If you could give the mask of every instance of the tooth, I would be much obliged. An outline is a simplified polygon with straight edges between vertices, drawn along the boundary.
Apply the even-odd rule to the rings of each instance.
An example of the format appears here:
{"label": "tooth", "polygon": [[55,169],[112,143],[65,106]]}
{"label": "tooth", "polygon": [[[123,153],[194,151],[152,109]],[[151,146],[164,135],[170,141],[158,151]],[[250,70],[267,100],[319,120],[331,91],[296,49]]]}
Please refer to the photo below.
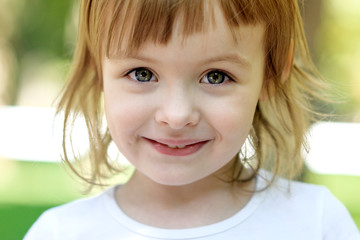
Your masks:
{"label": "tooth", "polygon": [[179,145],[181,146],[173,145],[166,145],[170,148],[171,148],[175,149],[177,148],[181,149],[186,147],[186,145]]}

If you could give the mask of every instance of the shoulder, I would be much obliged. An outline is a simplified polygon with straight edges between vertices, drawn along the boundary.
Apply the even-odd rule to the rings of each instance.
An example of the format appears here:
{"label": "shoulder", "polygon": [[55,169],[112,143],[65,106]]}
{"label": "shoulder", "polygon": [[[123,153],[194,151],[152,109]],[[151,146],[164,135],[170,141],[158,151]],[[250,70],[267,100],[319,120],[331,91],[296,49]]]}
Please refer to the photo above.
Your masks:
{"label": "shoulder", "polygon": [[88,219],[91,215],[95,215],[102,211],[104,207],[104,203],[109,199],[107,198],[112,198],[110,193],[109,195],[110,190],[102,193],[96,196],[88,198],[80,199],[71,202],[48,210],[44,212],[43,217],[53,218],[55,217],[60,220],[67,220],[71,221],[73,219],[79,220],[81,218]]}
{"label": "shoulder", "polygon": [[298,204],[300,208],[316,208],[318,214],[325,214],[331,211],[347,211],[343,204],[329,191],[326,187],[312,184],[294,181],[279,179],[272,188],[272,193],[276,193],[279,198],[289,202],[293,204]]}
{"label": "shoulder", "polygon": [[64,228],[70,234],[75,234],[81,226],[82,222],[88,229],[96,226],[96,219],[103,218],[103,215],[106,215],[105,206],[106,201],[111,201],[113,189],[109,189],[100,195],[84,199],[80,199],[48,210],[43,213],[33,225],[28,232],[24,239],[26,240],[39,239],[56,239],[55,237],[59,235],[59,232],[63,232]]}
{"label": "shoulder", "polygon": [[294,181],[289,181],[282,179],[280,179],[273,184],[268,191],[268,195],[269,199],[266,202],[270,208],[277,209],[277,214],[290,221],[294,224],[298,224],[300,226],[307,226],[308,231],[310,230],[321,235],[323,239],[331,240],[334,239],[360,239],[359,232],[355,224],[348,211],[345,207],[326,187]]}
{"label": "shoulder", "polygon": [[266,194],[268,198],[279,201],[284,201],[284,203],[295,204],[300,202],[304,204],[308,203],[310,205],[319,207],[317,204],[323,205],[327,201],[340,203],[336,198],[326,187],[318,185],[301,182],[292,180],[288,180],[283,178],[277,177],[273,181],[273,175],[269,171],[261,170],[258,175],[257,179],[258,183],[256,188],[261,192],[262,189],[265,189]]}

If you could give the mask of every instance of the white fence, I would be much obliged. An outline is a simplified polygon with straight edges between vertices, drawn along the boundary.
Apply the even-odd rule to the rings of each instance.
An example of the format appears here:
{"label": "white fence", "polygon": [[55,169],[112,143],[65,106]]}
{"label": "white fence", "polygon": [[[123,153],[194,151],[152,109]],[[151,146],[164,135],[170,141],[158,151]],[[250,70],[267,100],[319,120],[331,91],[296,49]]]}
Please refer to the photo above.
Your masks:
{"label": "white fence", "polygon": [[[0,107],[0,158],[36,161],[46,161],[55,162],[60,161],[61,157],[62,126],[61,125],[63,118],[60,116],[54,119],[55,110],[50,108],[24,107]],[[360,175],[360,123],[345,123],[321,122],[316,124],[310,129],[308,138],[311,149],[306,158],[307,166],[313,171],[318,173],[337,174]],[[77,145],[79,153],[86,151],[87,133],[85,127],[80,124],[75,132],[75,139],[78,139]],[[110,155],[114,156],[118,154],[115,146],[113,144],[110,149]],[[126,159],[120,155],[119,160],[127,164]]]}

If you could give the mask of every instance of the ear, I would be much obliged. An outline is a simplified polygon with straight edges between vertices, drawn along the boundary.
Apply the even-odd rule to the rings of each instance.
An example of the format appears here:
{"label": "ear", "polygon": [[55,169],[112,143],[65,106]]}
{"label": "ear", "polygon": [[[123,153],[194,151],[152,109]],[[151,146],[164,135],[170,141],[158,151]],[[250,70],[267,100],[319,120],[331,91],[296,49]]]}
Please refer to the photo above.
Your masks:
{"label": "ear", "polygon": [[[286,61],[281,74],[281,79],[280,77],[281,84],[284,84],[289,78],[291,73],[292,65],[293,67],[294,51],[294,43],[293,39],[291,39],[289,47],[288,56],[287,55]],[[259,99],[261,101],[265,101],[272,97],[275,93],[276,90],[273,82],[272,79],[267,79],[267,84],[263,83],[263,87],[262,87]]]}
{"label": "ear", "polygon": [[292,38],[290,42],[289,50],[286,62],[285,63],[281,76],[281,83],[284,84],[286,80],[290,77],[291,70],[293,65],[294,53],[294,41]]}

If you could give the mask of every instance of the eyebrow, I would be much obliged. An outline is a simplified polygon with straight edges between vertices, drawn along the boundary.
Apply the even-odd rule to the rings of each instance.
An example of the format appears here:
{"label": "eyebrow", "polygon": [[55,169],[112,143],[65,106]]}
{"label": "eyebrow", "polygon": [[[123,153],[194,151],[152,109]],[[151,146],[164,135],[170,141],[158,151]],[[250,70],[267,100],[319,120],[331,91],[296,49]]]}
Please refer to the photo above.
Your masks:
{"label": "eyebrow", "polygon": [[[245,68],[250,69],[252,66],[249,60],[235,53],[229,53],[231,54],[227,54],[211,57],[206,59],[200,62],[200,65],[205,65],[217,62],[231,62],[242,66]],[[128,59],[132,59],[147,62],[157,62],[159,61],[155,58],[151,58],[144,56],[143,55],[134,53],[136,54],[119,54],[109,57],[111,59],[119,60],[123,58]]]}
{"label": "eyebrow", "polygon": [[246,58],[234,53],[230,54],[228,54],[212,57],[207,59],[202,62],[202,64],[208,64],[216,62],[232,62],[242,66],[246,68],[251,68],[251,63]]}

